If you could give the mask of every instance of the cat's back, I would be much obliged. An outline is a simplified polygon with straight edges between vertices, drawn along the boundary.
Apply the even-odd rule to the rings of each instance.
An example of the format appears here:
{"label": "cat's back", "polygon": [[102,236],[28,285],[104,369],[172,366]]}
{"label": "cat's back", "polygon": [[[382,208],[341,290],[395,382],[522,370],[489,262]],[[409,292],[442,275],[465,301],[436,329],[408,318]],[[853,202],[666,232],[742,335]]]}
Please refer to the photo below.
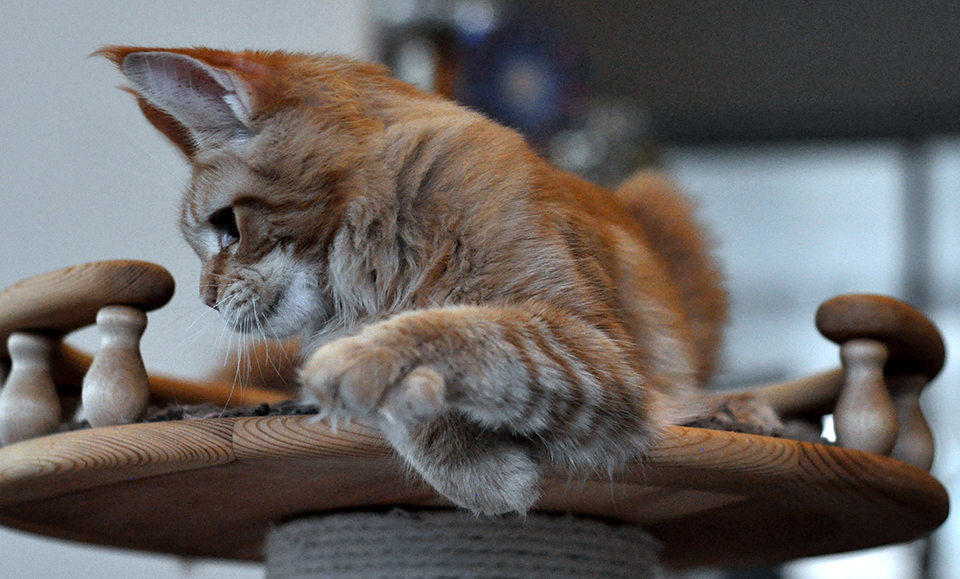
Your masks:
{"label": "cat's back", "polygon": [[[626,320],[635,339],[651,346],[649,353],[666,372],[678,376],[677,381],[692,381],[679,378],[690,374],[689,367],[693,367],[694,382],[702,384],[709,380],[717,365],[727,311],[727,303],[721,275],[705,230],[696,220],[692,203],[665,177],[655,172],[640,172],[616,191],[605,189],[541,162],[534,190],[537,205],[544,207],[543,218],[552,220],[554,228],[564,237],[583,279],[611,284],[616,292],[618,314]],[[590,265],[603,270],[590,276]],[[689,356],[679,355],[685,349]]]}
{"label": "cat's back", "polygon": [[[690,342],[698,380],[704,381],[715,365],[726,308],[718,270],[689,206],[680,195],[647,176],[640,176],[615,193],[548,165],[529,147],[521,135],[470,110],[392,79],[383,68],[336,57],[315,61],[294,55],[289,65],[305,80],[302,89],[335,96],[339,113],[375,120],[377,128],[366,140],[371,191],[394,192],[384,195],[386,206],[396,205],[396,230],[413,262],[417,262],[471,276],[477,299],[508,299],[511,292],[519,299],[537,295],[572,304],[592,303],[591,309],[626,318],[636,339],[649,341],[657,333],[670,336],[662,341],[665,361],[672,341]],[[422,279],[432,279],[433,273],[413,272]]]}

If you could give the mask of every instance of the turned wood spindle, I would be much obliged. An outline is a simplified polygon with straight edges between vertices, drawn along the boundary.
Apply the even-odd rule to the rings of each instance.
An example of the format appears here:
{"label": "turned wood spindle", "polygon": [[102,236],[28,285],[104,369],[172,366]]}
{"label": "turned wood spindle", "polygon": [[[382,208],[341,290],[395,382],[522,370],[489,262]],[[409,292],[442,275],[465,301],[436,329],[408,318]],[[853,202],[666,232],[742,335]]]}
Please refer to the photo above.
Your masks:
{"label": "turned wood spindle", "polygon": [[920,405],[920,396],[924,387],[927,383],[927,377],[922,374],[915,373],[891,376],[887,378],[888,387],[893,394],[893,403],[897,412],[897,419],[900,426],[900,433],[890,456],[926,470],[931,468],[934,458],[934,440],[933,435],[922,413]]}
{"label": "turned wood spindle", "polygon": [[889,455],[894,446],[899,429],[896,410],[885,383],[883,370],[887,360],[887,347],[879,341],[866,339],[854,339],[841,344],[841,355],[845,372],[845,382],[834,410],[834,424],[838,443],[843,447]]}
{"label": "turned wood spindle", "polygon": [[[0,291],[0,372],[9,371],[6,341],[11,332],[25,329],[54,336],[60,336],[95,323],[99,309],[111,304],[125,304],[149,312],[166,304],[174,293],[175,283],[170,273],[160,266],[146,262],[125,260],[109,260],[78,265],[29,278]],[[178,378],[153,375],[151,379],[151,397],[159,401],[175,401],[187,404],[209,402],[226,407],[249,406],[264,403],[276,403],[290,398],[285,392],[249,387],[238,393],[232,382],[195,382]],[[55,381],[62,385],[79,385],[92,362],[90,355],[60,342],[55,350],[53,372]]]}
{"label": "turned wood spindle", "polygon": [[[945,362],[945,344],[935,324],[921,312],[905,303],[889,297],[865,294],[851,294],[836,297],[822,304],[817,313],[816,324],[823,335],[843,348],[848,344],[872,342],[885,348],[887,358],[880,365],[887,394],[859,394],[870,407],[870,411],[856,410],[854,398],[848,398],[835,414],[839,442],[844,446],[872,450],[876,452],[889,452],[894,456],[922,468],[929,468],[933,453],[933,438],[919,408],[919,398],[922,388],[937,376]],[[845,420],[852,429],[860,423],[875,433],[856,434],[857,443],[843,439],[840,433],[840,423]],[[877,383],[875,367],[864,380]],[[857,345],[849,351],[869,358],[872,354],[857,350]],[[843,415],[848,408],[858,417],[854,421]],[[896,443],[887,447],[887,438],[893,430]],[[878,436],[884,440],[868,441],[870,436]],[[848,368],[846,384],[852,380]],[[841,402],[849,386],[844,386]],[[880,422],[888,424],[882,428],[876,425]]]}
{"label": "turned wood spindle", "polygon": [[113,305],[102,308],[97,315],[97,325],[101,335],[101,346],[83,380],[81,397],[83,408],[82,416],[94,427],[122,424],[136,421],[146,409],[149,399],[149,381],[139,349],[140,339],[145,329],[147,321],[146,315],[142,310],[128,306]]}
{"label": "turned wood spindle", "polygon": [[57,430],[60,424],[61,410],[55,384],[51,375],[51,360],[55,339],[41,334],[14,332],[8,336],[7,347],[11,361],[10,373],[0,394],[0,444],[8,445],[18,441],[47,434]]}

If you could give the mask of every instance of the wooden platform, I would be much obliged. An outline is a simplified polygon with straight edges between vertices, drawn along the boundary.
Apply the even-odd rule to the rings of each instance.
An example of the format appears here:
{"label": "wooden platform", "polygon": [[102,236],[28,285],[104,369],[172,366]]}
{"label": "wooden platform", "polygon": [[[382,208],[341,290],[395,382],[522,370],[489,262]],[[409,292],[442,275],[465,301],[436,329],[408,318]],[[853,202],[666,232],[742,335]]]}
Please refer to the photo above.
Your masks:
{"label": "wooden platform", "polygon": [[[0,449],[0,524],[45,535],[103,545],[197,557],[260,560],[262,540],[270,523],[308,514],[378,506],[443,507],[447,504],[430,489],[407,474],[376,432],[354,426],[333,432],[323,423],[300,416],[215,419],[130,425],[65,433],[26,441]],[[641,524],[664,542],[664,560],[673,566],[759,564],[912,540],[938,527],[948,515],[948,498],[943,487],[925,471],[882,456],[823,445],[733,433],[674,427],[646,462],[613,477],[549,476],[538,511],[571,512]]]}

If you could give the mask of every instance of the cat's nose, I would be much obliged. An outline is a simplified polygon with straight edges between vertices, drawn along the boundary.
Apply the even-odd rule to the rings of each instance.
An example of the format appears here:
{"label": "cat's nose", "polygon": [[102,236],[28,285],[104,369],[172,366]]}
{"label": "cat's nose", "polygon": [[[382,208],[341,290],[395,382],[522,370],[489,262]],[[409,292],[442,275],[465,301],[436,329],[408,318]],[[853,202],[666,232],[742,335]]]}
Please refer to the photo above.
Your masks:
{"label": "cat's nose", "polygon": [[219,310],[217,296],[215,292],[205,292],[203,298],[203,302],[209,307],[217,311]]}

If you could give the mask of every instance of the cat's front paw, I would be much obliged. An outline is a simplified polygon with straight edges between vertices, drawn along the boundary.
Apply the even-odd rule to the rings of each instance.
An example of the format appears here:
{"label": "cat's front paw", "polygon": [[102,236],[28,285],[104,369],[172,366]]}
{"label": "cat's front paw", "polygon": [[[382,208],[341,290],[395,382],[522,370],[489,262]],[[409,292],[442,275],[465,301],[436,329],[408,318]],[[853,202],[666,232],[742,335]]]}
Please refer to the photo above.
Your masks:
{"label": "cat's front paw", "polygon": [[441,374],[428,365],[421,364],[379,340],[377,335],[362,334],[337,340],[318,349],[309,359],[300,372],[305,398],[313,399],[326,414],[336,417],[367,416],[379,413],[388,420],[409,423],[421,421],[436,415],[445,405],[445,382]]}

